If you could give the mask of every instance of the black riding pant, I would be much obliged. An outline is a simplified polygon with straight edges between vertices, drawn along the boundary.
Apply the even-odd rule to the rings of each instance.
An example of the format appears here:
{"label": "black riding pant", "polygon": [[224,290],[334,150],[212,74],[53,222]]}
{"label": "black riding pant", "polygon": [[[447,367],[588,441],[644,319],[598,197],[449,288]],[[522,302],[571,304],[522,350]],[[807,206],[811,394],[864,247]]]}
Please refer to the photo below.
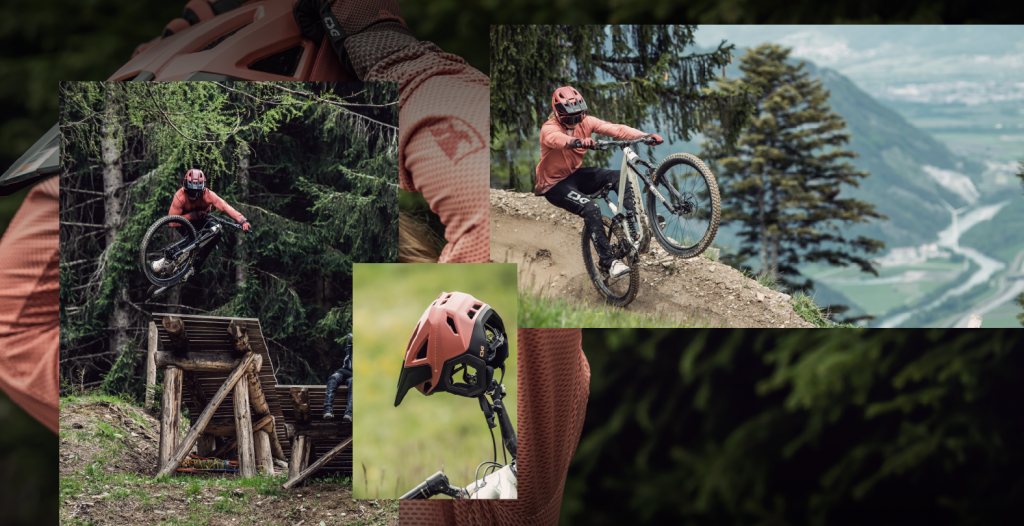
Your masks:
{"label": "black riding pant", "polygon": [[[216,234],[212,240],[211,240],[199,250],[194,261],[195,272],[198,272],[208,256],[219,243],[222,231]],[[190,222],[195,229],[197,233],[208,226],[212,226],[213,222],[205,219],[198,219]],[[183,225],[176,228],[184,239],[191,233]]]}
{"label": "black riding pant", "polygon": [[[615,258],[610,249],[608,236],[603,226],[601,209],[598,203],[587,196],[597,192],[607,185],[611,185],[617,193],[621,170],[611,170],[592,167],[581,167],[542,195],[553,205],[566,210],[583,218],[599,256],[599,264],[607,269]],[[631,188],[627,184],[625,203],[625,207],[630,213],[634,212]]]}
{"label": "black riding pant", "polygon": [[348,388],[348,400],[345,414],[352,415],[352,372],[347,369],[339,369],[328,379],[326,387],[325,409],[325,413],[330,409],[333,414],[333,403],[336,389],[340,383],[345,382]]}

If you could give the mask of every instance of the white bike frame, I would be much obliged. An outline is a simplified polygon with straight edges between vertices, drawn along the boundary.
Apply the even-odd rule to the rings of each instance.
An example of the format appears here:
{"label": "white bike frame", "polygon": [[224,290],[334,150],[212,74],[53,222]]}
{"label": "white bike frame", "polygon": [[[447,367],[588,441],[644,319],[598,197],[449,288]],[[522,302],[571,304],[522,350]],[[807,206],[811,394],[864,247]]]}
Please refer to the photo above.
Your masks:
{"label": "white bike frame", "polygon": [[634,212],[641,227],[637,232],[638,239],[632,239],[628,228],[624,233],[634,247],[640,247],[644,239],[644,235],[647,218],[644,206],[640,197],[640,191],[636,169],[632,164],[640,157],[629,147],[622,147],[623,157],[620,173],[620,179],[617,191],[617,204],[607,201],[613,215],[623,208],[626,184],[631,185],[634,203]]}

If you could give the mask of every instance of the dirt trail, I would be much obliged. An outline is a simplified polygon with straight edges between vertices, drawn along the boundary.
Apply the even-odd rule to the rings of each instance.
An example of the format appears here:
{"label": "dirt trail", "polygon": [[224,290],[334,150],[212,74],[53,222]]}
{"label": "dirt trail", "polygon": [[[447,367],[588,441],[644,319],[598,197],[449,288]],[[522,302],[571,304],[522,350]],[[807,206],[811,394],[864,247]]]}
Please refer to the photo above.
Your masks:
{"label": "dirt trail", "polygon": [[[637,298],[626,307],[627,311],[675,317],[681,320],[699,320],[711,326],[733,327],[782,328],[814,327],[794,312],[788,295],[763,287],[733,268],[701,257],[686,259],[672,257],[653,240],[651,252],[641,257],[639,265],[642,282]],[[550,205],[544,198],[526,194],[492,189],[490,194],[491,214],[491,261],[520,264],[520,286],[529,286],[545,296],[571,297],[596,303],[602,300],[590,283],[583,265],[580,243],[583,219]]]}

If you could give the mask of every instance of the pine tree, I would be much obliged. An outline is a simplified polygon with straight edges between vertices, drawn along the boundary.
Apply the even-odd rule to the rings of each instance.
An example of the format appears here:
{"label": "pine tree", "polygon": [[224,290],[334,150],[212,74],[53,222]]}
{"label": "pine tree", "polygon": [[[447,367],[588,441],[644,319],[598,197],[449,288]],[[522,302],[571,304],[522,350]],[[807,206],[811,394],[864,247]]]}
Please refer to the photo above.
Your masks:
{"label": "pine tree", "polygon": [[[580,91],[587,103],[590,114],[602,119],[657,133],[670,142],[678,138],[687,140],[709,120],[718,119],[729,138],[740,130],[752,108],[753,97],[744,84],[725,90],[708,89],[716,72],[730,62],[733,46],[722,42],[714,51],[707,53],[687,53],[686,48],[694,43],[695,26],[491,26],[491,126],[493,170],[507,174],[513,187],[518,186],[515,174],[523,168],[514,161],[521,149],[536,150],[539,129],[551,111],[551,95],[557,87],[571,85]],[[602,166],[614,152],[593,152],[583,159],[586,166]],[[535,162],[527,162],[529,172],[535,172]]]}
{"label": "pine tree", "polygon": [[813,262],[834,265],[857,265],[862,271],[877,275],[874,264],[862,254],[874,254],[884,246],[882,242],[861,236],[851,240],[842,234],[842,227],[886,217],[874,211],[874,205],[840,195],[844,187],[856,186],[868,173],[856,171],[845,159],[856,157],[855,153],[841,148],[850,140],[843,118],[831,110],[828,103],[829,93],[799,65],[787,61],[790,50],[774,44],[764,44],[751,51],[741,59],[742,79],[721,79],[719,85],[722,90],[734,90],[745,84],[761,91],[756,112],[733,149],[729,147],[726,133],[721,125],[709,127],[702,157],[712,161],[722,194],[724,221],[739,223],[742,246],[727,260],[736,267],[753,256],[762,270],[774,271],[779,282],[791,288],[808,289],[814,286],[812,280],[798,281],[800,264]]}
{"label": "pine tree", "polygon": [[[116,392],[143,393],[136,374],[151,312],[170,312],[259,318],[280,379],[284,383],[321,383],[335,367],[340,338],[351,331],[352,264],[356,262],[388,262],[397,259],[397,85],[393,83],[337,83],[200,82],[194,83],[62,83],[61,88],[62,163],[61,184],[61,376]],[[149,283],[139,269],[138,248],[149,225],[166,215],[186,169],[201,168],[207,175],[209,187],[251,221],[254,230],[248,235],[228,231],[198,274],[155,299],[145,298]]]}

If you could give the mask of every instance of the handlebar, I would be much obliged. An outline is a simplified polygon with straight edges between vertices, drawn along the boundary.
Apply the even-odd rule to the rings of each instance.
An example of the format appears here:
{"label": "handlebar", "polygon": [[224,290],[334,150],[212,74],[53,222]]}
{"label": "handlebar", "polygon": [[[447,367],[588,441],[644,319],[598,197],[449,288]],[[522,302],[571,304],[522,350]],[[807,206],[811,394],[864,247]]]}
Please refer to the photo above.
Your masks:
{"label": "handlebar", "polygon": [[629,140],[595,140],[593,150],[607,150],[609,147],[614,146],[623,147],[630,146],[641,143],[645,143],[650,137],[644,137],[639,139]]}
{"label": "handlebar", "polygon": [[451,486],[446,476],[443,472],[439,471],[425,480],[425,481],[412,490],[399,498],[402,499],[428,499],[435,495],[444,494],[454,499],[462,499],[468,496],[466,491],[460,487]]}
{"label": "handlebar", "polygon": [[214,221],[220,224],[234,227],[245,232],[242,226],[236,222],[224,219],[209,213],[207,213],[206,218]]}

